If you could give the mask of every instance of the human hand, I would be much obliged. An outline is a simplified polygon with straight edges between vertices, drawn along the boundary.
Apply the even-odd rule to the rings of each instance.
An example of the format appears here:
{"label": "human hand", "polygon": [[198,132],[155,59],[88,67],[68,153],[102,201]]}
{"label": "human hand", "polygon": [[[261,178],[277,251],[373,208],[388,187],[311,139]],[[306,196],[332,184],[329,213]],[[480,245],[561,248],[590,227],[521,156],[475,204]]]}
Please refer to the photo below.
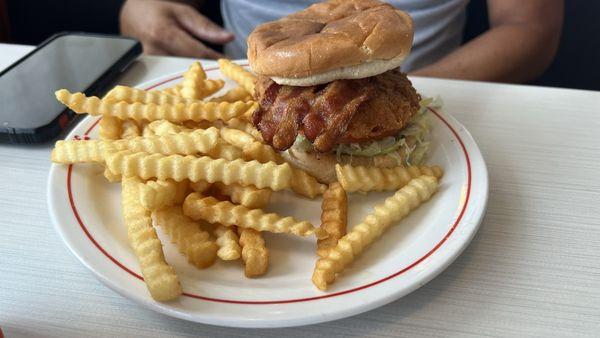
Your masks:
{"label": "human hand", "polygon": [[223,44],[234,39],[233,34],[214,23],[191,6],[185,4],[167,1],[155,0],[127,0],[122,7],[120,15],[120,28],[123,35],[133,37],[141,41],[145,53],[150,54],[183,56],[201,58],[209,58],[216,59],[224,56],[206,46],[201,40],[217,44]]}

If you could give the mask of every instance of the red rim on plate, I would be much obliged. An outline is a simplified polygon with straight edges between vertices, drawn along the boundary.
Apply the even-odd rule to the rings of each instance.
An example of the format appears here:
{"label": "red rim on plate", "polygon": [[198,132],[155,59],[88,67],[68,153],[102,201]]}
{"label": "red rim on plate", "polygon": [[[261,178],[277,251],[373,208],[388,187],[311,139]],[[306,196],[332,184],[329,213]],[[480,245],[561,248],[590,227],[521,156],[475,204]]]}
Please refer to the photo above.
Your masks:
{"label": "red rim on plate", "polygon": [[[302,302],[310,301],[334,297],[355,292],[369,288],[387,281],[396,277],[410,270],[429,257],[439,249],[448,239],[452,235],[462,219],[468,204],[470,198],[471,188],[471,165],[468,153],[462,140],[458,134],[454,129],[436,110],[429,108],[429,110],[445,124],[456,138],[465,156],[467,171],[467,185],[465,201],[459,214],[452,226],[439,242],[423,256],[396,272],[385,277],[357,287],[337,292],[323,295],[303,298],[277,300],[257,301],[244,301],[240,300],[215,298],[184,292],[183,295],[189,297],[214,302],[253,305],[280,304]],[[67,188],[70,206],[73,213],[82,230],[96,248],[113,263],[126,272],[143,282],[143,277],[131,270],[105,250],[95,239],[86,227],[77,210],[71,186],[71,181],[73,165],[69,165],[67,172]],[[177,76],[160,82],[145,89],[150,90],[161,85],[180,79],[183,76]],[[99,124],[100,118],[89,127],[83,136],[86,136]],[[209,71],[218,69],[218,67],[205,69]]]}

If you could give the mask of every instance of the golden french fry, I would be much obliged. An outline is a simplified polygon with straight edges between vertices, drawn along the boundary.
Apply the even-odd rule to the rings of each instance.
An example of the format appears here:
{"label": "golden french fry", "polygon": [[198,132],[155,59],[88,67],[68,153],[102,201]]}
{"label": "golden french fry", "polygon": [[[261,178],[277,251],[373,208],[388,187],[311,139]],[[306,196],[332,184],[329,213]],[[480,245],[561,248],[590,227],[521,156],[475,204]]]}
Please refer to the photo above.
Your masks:
{"label": "golden french fry", "polygon": [[169,134],[161,136],[140,137],[132,139],[126,140],[113,141],[114,145],[117,150],[123,150],[127,149],[136,152],[159,153],[166,155],[174,154],[189,155],[200,153],[206,153],[213,149],[217,145],[218,137],[218,130],[213,127],[204,130],[200,129],[189,132],[184,132],[176,134]]}
{"label": "golden french fry", "polygon": [[106,152],[116,150],[113,145],[115,141],[84,140],[70,141],[65,141],[61,140],[56,142],[54,149],[52,150],[51,157],[52,162],[65,164],[80,163],[104,163]]}
{"label": "golden french fry", "polygon": [[[219,192],[224,195],[229,197],[233,203],[240,204],[251,209],[266,207],[270,199],[272,191],[269,189],[259,189],[253,186],[244,186],[237,184],[226,185],[221,183],[215,183],[216,188],[219,189]],[[203,192],[195,190],[198,192]]]}
{"label": "golden french fry", "polygon": [[203,79],[207,79],[207,76],[200,62],[196,61],[189,66],[187,70],[183,75],[184,80],[187,78],[191,78],[203,80]]}
{"label": "golden french fry", "polygon": [[129,103],[133,103],[137,102],[147,104],[151,103],[159,105],[165,104],[169,104],[171,105],[181,103],[189,103],[190,101],[186,99],[159,91],[148,91],[130,87],[119,85],[111,90],[102,100],[109,102],[118,102],[123,101]]}
{"label": "golden french fry", "polygon": [[114,140],[120,138],[122,130],[122,121],[114,117],[107,116],[109,117],[104,117],[100,119],[99,126],[99,135],[101,139]]}
{"label": "golden french fry", "polygon": [[202,121],[197,121],[199,122],[193,121],[184,121],[182,124],[185,128],[194,130],[195,129],[207,129],[211,127],[215,127],[215,122],[207,121],[208,120],[204,120]]}
{"label": "golden french fry", "polygon": [[317,254],[321,257],[326,257],[330,249],[336,246],[339,239],[346,234],[347,220],[347,197],[345,192],[342,187],[338,182],[333,182],[323,195],[321,221],[321,228],[327,231],[329,237],[317,241]]}
{"label": "golden french fry", "polygon": [[193,62],[183,76],[183,81],[181,84],[181,91],[180,89],[181,96],[187,99],[192,99],[197,100],[202,99],[216,92],[224,86],[225,82],[222,80],[208,80],[200,62]]}
{"label": "golden french fry", "polygon": [[242,150],[223,141],[219,139],[215,147],[205,154],[215,159],[219,159],[221,158],[226,160],[231,161],[238,159],[242,157]]}
{"label": "golden french fry", "polygon": [[419,165],[418,167],[420,171],[421,175],[425,175],[432,176],[436,177],[439,180],[443,175],[443,171],[440,166],[435,166],[429,167],[425,165]]}
{"label": "golden french fry", "polygon": [[182,203],[186,197],[189,186],[188,181],[177,182],[172,180],[160,180],[158,181],[148,181],[140,186],[140,202],[146,209],[155,210],[171,206]]}
{"label": "golden french fry", "polygon": [[160,241],[152,224],[150,212],[141,205],[139,201],[139,187],[141,184],[141,180],[135,176],[130,178],[124,178],[122,182],[122,211],[127,231],[128,240],[139,262],[144,280],[151,295],[155,300],[164,301],[175,299],[182,293],[180,282],[173,268],[166,262]]}
{"label": "golden french fry", "polygon": [[239,116],[240,119],[248,123],[252,123],[253,121],[253,115],[255,110],[249,110]]}
{"label": "golden french fry", "polygon": [[247,144],[242,148],[243,152],[243,158],[251,158],[256,160],[262,163],[272,161],[278,163],[284,163],[286,162],[281,155],[270,146],[256,141],[251,143]]}
{"label": "golden french fry", "polygon": [[319,195],[321,195],[326,191],[327,187],[326,185],[319,183],[316,179],[306,172],[298,168],[292,167],[292,176],[291,189],[296,193],[304,196],[310,198],[314,198]]}
{"label": "golden french fry", "polygon": [[[313,198],[324,193],[327,188],[327,186],[318,182],[315,178],[303,170],[292,166],[292,174],[291,189],[296,193],[309,198]],[[285,161],[271,146],[257,142],[253,142],[243,148],[243,158],[247,160],[256,160],[262,163],[272,161],[279,164],[286,163]]]}
{"label": "golden french fry", "polygon": [[436,178],[432,176],[421,176],[411,180],[391,197],[387,198],[385,202],[374,207],[374,212],[366,217],[363,222],[357,225],[337,242],[337,245],[329,250],[327,257],[318,259],[312,278],[313,283],[321,290],[326,290],[329,284],[333,283],[337,274],[341,272],[354,261],[356,257],[362,253],[366,247],[375,241],[391,224],[399,221],[405,217],[414,209],[431,198],[438,188],[438,183]]}
{"label": "golden french fry", "polygon": [[241,101],[246,102],[252,100],[252,95],[248,92],[242,87],[236,87],[226,92],[224,95],[212,98],[208,101],[215,102],[230,102]]}
{"label": "golden french fry", "polygon": [[256,77],[253,74],[246,70],[241,66],[227,59],[219,59],[218,62],[222,73],[233,80],[246,90],[249,93],[254,94],[254,86],[256,81]]}
{"label": "golden french fry", "polygon": [[[245,132],[240,130],[229,128],[224,127],[219,130],[221,138],[223,138],[226,142],[235,146],[242,149],[249,144],[255,143],[256,141],[252,136]],[[275,161],[274,157],[267,160],[268,161]],[[273,149],[274,154],[276,154],[274,151]]]}
{"label": "golden french fry", "polygon": [[236,205],[228,201],[219,201],[213,197],[205,197],[197,193],[192,193],[185,198],[184,205],[184,214],[196,220],[201,219],[205,220],[211,223],[229,224],[233,224],[243,228],[251,228],[258,231],[267,231],[277,233],[290,233],[296,235],[305,237],[314,234],[319,238],[323,238],[327,236],[326,232],[322,229],[315,229],[313,225],[306,221],[298,221],[291,217],[282,217],[273,213],[266,214],[262,209],[249,209],[241,205]]}
{"label": "golden french fry", "polygon": [[52,161],[56,163],[62,163],[103,162],[107,151],[114,151],[129,150],[133,152],[158,153],[165,155],[177,154],[188,155],[199,153],[207,153],[217,146],[218,132],[216,128],[210,128],[205,130],[197,130],[189,133],[169,134],[162,136],[139,137],[114,141],[102,140],[74,141],[58,141],[55,146],[52,152]]}
{"label": "golden french fry", "polygon": [[215,126],[213,122],[207,121],[201,121],[197,122],[193,121],[185,121],[181,124],[177,124],[164,120],[157,120],[159,121],[154,121],[148,124],[148,128],[153,134],[160,135],[170,134],[184,132],[191,132],[197,129],[208,129]]}
{"label": "golden french fry", "polygon": [[[243,156],[244,160],[256,160],[262,163],[273,162],[281,164],[286,162],[271,146],[255,141],[251,135],[239,130],[228,128],[220,128],[220,136],[227,142],[235,146],[242,148]],[[313,198],[321,194],[326,190],[326,186],[320,183],[313,177],[301,169],[296,168],[292,168],[292,177],[291,187],[293,191],[306,197]]]}
{"label": "golden french fry", "polygon": [[235,183],[245,185],[253,185],[259,188],[269,188],[276,191],[289,188],[292,176],[289,164],[279,165],[272,163],[262,164],[256,161],[246,162],[240,159],[232,161],[221,159],[213,159],[207,156],[200,157],[173,155],[167,156],[160,154],[134,153],[127,151],[107,152],[106,165],[112,172],[126,177],[133,176],[138,176],[144,179],[155,178],[159,180],[173,179],[178,182],[187,179],[193,182],[203,180],[210,183],[221,182],[228,184]]}
{"label": "golden french fry", "polygon": [[196,100],[204,98],[212,94],[221,89],[224,85],[224,80],[208,80],[200,62],[194,62],[183,75],[183,80],[181,90],[180,89],[181,96],[187,99],[196,99]]}
{"label": "golden french fry", "polygon": [[129,139],[138,137],[141,135],[141,131],[139,127],[134,121],[130,120],[125,120],[122,122],[121,133],[120,138],[125,139]]}
{"label": "golden french fry", "polygon": [[162,136],[172,134],[176,134],[181,132],[188,131],[185,127],[165,120],[158,120],[149,123],[145,129],[150,130],[152,135],[158,135]]}
{"label": "golden french fry", "polygon": [[192,190],[199,193],[203,193],[207,191],[212,185],[212,184],[205,181],[199,181],[197,182],[190,182],[190,184],[189,185]]}
{"label": "golden french fry", "polygon": [[181,206],[174,206],[154,211],[153,214],[156,224],[164,228],[165,232],[171,237],[171,241],[177,245],[180,252],[186,256],[189,262],[199,268],[205,268],[213,264],[216,258],[218,246],[210,237],[209,233],[201,229],[200,225],[183,214]]}
{"label": "golden french fry", "polygon": [[239,236],[239,243],[242,248],[241,256],[245,266],[245,276],[249,278],[257,277],[265,274],[268,268],[269,258],[269,252],[265,245],[265,242],[260,232],[247,228],[238,228]]}
{"label": "golden french fry", "polygon": [[173,105],[163,104],[163,105],[135,103],[118,102],[116,103],[103,101],[96,97],[87,97],[82,93],[76,93],[72,94],[65,89],[61,89],[55,93],[58,100],[77,113],[87,113],[93,116],[99,115],[116,117],[122,120],[131,119],[137,121],[152,121],[164,119],[172,122],[195,121],[201,121],[206,120],[211,121],[222,120],[224,121],[244,114],[255,110],[259,105],[255,102],[237,102],[233,103],[221,102],[211,102],[195,101],[192,103],[181,103]]}
{"label": "golden french fry", "polygon": [[284,159],[271,147],[268,145],[255,141],[252,136],[240,130],[222,127],[220,130],[220,135],[223,140],[232,145],[242,150],[241,156],[247,160],[256,160],[262,163],[273,162],[280,164],[285,163]]}
{"label": "golden french fry", "polygon": [[235,232],[235,226],[225,227],[227,226],[219,225],[215,227],[214,233],[217,238],[216,242],[219,247],[217,254],[220,259],[227,261],[239,259],[241,255],[241,248],[238,243],[239,239],[237,234]]}
{"label": "golden french fry", "polygon": [[182,86],[183,85],[179,84],[177,85],[163,89],[163,90],[160,91],[165,94],[182,98],[181,94],[181,90]]}
{"label": "golden french fry", "polygon": [[156,135],[152,130],[148,128],[148,124],[144,126],[142,130],[142,137],[149,137],[156,136]]}
{"label": "golden french fry", "polygon": [[335,171],[338,180],[346,192],[361,192],[391,190],[396,190],[407,184],[411,179],[425,174],[429,174],[439,178],[443,175],[442,169],[437,166],[429,168],[425,166],[417,167],[417,166],[386,168],[367,167],[336,164]]}
{"label": "golden french fry", "polygon": [[[224,124],[231,128],[243,131],[253,136],[255,140],[259,142],[264,143],[261,133],[250,123],[242,119],[238,118],[233,118],[223,122]],[[220,120],[216,122],[221,122]]]}
{"label": "golden french fry", "polygon": [[121,178],[122,179],[120,175],[114,174],[107,168],[105,168],[103,174],[103,175],[109,182],[114,183],[121,182]]}

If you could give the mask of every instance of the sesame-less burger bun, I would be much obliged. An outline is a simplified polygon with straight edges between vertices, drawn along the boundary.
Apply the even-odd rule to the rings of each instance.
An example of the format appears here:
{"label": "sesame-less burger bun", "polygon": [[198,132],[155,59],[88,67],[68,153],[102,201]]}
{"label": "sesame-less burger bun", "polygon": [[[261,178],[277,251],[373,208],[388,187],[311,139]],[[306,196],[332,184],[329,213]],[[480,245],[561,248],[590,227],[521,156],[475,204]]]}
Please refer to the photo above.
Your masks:
{"label": "sesame-less burger bun", "polygon": [[253,72],[270,77],[277,83],[298,86],[307,86],[325,83],[340,79],[362,78],[377,75],[399,66],[410,52],[413,38],[413,24],[409,15],[377,0],[332,0],[315,4],[301,11],[271,22],[260,25],[248,37],[248,59]]}

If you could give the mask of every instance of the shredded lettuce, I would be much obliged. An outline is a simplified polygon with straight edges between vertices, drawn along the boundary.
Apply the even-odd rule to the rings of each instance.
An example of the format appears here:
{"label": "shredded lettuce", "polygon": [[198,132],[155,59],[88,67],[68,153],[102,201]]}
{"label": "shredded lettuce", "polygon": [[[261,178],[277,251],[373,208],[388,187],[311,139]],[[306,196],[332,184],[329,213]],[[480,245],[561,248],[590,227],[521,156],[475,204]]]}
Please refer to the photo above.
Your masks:
{"label": "shredded lettuce", "polygon": [[294,146],[297,147],[302,150],[309,152],[314,151],[314,148],[311,142],[302,135],[298,134],[298,135],[295,141]]}
{"label": "shredded lettuce", "polygon": [[438,108],[436,109],[442,108],[443,104],[443,99],[439,96],[434,97],[436,98],[430,97],[422,98],[420,102],[419,103],[420,106],[419,113],[423,113],[426,112],[428,107],[433,108]]}
{"label": "shredded lettuce", "polygon": [[[432,98],[423,98],[419,103],[421,107],[409,121],[406,127],[397,134],[379,140],[359,143],[341,144],[336,147],[335,152],[339,162],[342,155],[353,156],[373,157],[380,155],[387,155],[395,159],[399,165],[417,165],[422,163],[425,158],[430,144],[429,139],[429,120],[430,114],[427,107],[440,108],[443,104],[440,97]],[[295,146],[309,152],[314,150],[312,143],[300,134],[296,139]]]}

